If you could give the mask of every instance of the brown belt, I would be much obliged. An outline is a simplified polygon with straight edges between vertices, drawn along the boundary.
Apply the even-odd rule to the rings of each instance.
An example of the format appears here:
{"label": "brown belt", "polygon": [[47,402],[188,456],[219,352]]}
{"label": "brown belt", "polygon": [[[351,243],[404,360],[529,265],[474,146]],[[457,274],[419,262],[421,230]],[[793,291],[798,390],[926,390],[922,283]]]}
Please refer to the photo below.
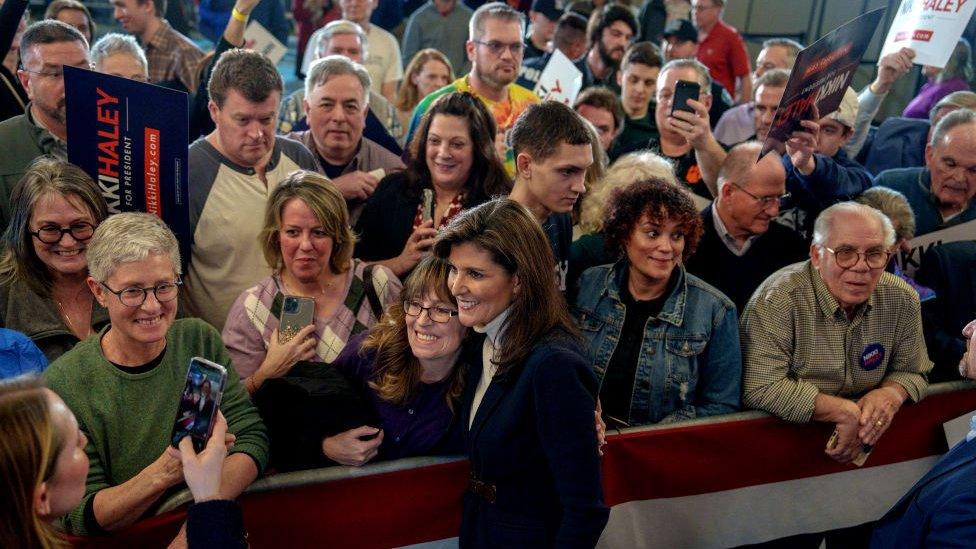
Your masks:
{"label": "brown belt", "polygon": [[492,504],[496,504],[496,487],[494,484],[485,482],[478,479],[472,474],[469,479],[468,488],[467,486],[468,491],[477,495],[487,502]]}

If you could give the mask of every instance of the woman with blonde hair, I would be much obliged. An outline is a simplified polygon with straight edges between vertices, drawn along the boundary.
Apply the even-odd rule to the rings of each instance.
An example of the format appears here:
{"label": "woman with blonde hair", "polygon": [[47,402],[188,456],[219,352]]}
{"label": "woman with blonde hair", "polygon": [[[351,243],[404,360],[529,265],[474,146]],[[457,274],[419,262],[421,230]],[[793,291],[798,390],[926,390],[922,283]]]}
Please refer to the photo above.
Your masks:
{"label": "woman with blonde hair", "polygon": [[86,173],[72,164],[49,157],[42,157],[34,162],[14,189],[11,196],[11,219],[3,238],[3,249],[0,256],[0,326],[21,332],[29,336],[52,362],[82,340],[96,332],[109,322],[107,312],[94,299],[86,281],[88,271],[86,257],[88,242],[97,227],[108,215],[107,205],[97,186]]}
{"label": "woman with blonde hair", "polygon": [[[352,257],[355,236],[350,228],[345,200],[332,183],[322,175],[306,171],[296,171],[289,175],[272,193],[267,203],[264,226],[259,239],[266,259],[274,273],[243,292],[231,307],[221,336],[237,371],[252,395],[268,380],[284,376],[299,360],[330,363],[339,355],[350,337],[375,325],[384,311],[398,299],[401,287],[399,279],[385,267],[366,264]],[[284,295],[314,299],[313,323],[299,331],[287,341],[279,341],[279,322]]]}
{"label": "woman with blonde hair", "polygon": [[408,64],[394,103],[401,127],[408,128],[415,106],[426,96],[436,90],[447,85],[455,79],[453,68],[448,58],[438,50],[431,48],[426,48],[417,52]]}
{"label": "woman with blonde hair", "polygon": [[598,184],[592,186],[581,202],[579,228],[582,235],[572,243],[567,287],[572,295],[575,290],[575,284],[582,272],[591,267],[611,263],[616,260],[616,256],[606,251],[603,229],[605,207],[613,191],[626,187],[635,181],[656,178],[678,185],[671,162],[655,153],[644,151],[631,153],[623,156],[612,165]]}

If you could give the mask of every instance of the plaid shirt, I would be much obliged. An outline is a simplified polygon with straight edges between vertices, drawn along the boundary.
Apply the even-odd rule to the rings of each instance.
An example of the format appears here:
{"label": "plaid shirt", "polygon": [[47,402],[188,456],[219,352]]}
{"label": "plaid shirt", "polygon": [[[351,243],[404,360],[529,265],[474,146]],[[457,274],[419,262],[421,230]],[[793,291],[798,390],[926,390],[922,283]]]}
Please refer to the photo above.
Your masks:
{"label": "plaid shirt", "polygon": [[199,75],[201,62],[205,54],[192,40],[173,29],[164,18],[160,23],[160,27],[153,37],[144,46],[145,53],[148,63],[149,82],[158,83],[166,81],[180,81],[190,94],[196,91]]}
{"label": "plaid shirt", "polygon": [[853,318],[849,319],[809,260],[783,268],[770,276],[754,293],[743,313],[740,332],[742,341],[744,402],[747,406],[767,411],[790,421],[805,422],[813,418],[815,397],[820,393],[848,397],[858,395],[875,388],[885,381],[892,381],[902,385],[913,402],[923,398],[928,384],[926,374],[932,367],[924,343],[918,294],[904,282],[887,272],[883,273],[867,302],[858,308]]}

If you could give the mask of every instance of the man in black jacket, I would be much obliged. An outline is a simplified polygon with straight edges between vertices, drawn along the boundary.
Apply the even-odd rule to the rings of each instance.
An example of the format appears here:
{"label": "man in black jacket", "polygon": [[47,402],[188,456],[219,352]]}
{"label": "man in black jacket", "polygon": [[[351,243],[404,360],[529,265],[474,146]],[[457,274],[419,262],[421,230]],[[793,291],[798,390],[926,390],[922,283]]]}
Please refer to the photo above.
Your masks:
{"label": "man in black jacket", "polygon": [[720,169],[718,179],[718,195],[713,203],[702,212],[704,231],[695,254],[688,261],[687,270],[716,287],[730,298],[741,313],[755,289],[770,275],[782,267],[803,260],[808,251],[806,243],[793,231],[775,222],[782,199],[786,198],[785,187],[785,171],[778,155],[774,151],[756,163],[762,145],[755,140],[735,146],[728,154]]}

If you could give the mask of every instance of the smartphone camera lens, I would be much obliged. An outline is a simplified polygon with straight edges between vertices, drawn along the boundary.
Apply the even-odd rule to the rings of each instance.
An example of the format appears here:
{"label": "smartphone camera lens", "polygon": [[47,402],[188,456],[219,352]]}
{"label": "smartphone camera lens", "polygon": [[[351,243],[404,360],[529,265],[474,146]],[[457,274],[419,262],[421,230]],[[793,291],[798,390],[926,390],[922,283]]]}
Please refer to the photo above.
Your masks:
{"label": "smartphone camera lens", "polygon": [[299,305],[298,300],[292,297],[285,297],[283,305],[283,312],[290,314],[296,314],[299,309]]}

